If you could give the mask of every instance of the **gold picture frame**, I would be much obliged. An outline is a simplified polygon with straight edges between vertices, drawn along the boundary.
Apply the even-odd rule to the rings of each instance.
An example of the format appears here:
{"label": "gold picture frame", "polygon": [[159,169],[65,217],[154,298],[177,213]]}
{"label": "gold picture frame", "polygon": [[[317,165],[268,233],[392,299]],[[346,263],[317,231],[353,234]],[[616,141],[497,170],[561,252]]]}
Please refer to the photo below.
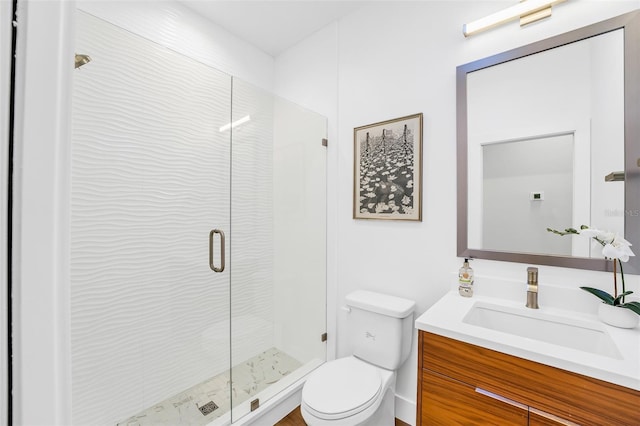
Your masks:
{"label": "gold picture frame", "polygon": [[422,221],[422,151],[423,113],[407,116],[354,128],[354,172],[353,219],[374,219]]}

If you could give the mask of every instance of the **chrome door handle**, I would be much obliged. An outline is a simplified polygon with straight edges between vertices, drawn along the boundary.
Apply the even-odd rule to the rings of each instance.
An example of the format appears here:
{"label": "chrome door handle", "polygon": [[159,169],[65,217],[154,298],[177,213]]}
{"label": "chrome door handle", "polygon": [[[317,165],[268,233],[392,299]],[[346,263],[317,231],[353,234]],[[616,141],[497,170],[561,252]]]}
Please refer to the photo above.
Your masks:
{"label": "chrome door handle", "polygon": [[[218,229],[214,229],[210,231],[209,238],[209,263],[210,269],[214,271],[219,273],[224,271],[225,267],[225,235],[223,231]],[[213,245],[214,241],[214,235],[219,233],[220,237],[220,250],[221,264],[219,268],[214,265],[214,249]]]}

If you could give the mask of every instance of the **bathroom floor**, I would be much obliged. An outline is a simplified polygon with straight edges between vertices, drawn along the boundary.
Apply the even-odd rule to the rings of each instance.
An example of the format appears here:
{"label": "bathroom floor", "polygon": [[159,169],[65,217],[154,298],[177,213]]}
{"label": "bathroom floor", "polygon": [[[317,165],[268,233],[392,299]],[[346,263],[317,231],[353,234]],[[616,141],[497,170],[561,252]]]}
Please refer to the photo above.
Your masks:
{"label": "bathroom floor", "polygon": [[[276,348],[271,348],[266,351],[255,356],[233,367],[230,372],[226,371],[176,395],[150,407],[142,412],[117,424],[121,426],[133,426],[152,425],[156,426],[199,425],[206,424],[228,412],[231,406],[235,406],[247,400],[301,366],[300,362]],[[230,393],[229,385],[232,376],[233,382]]]}
{"label": "bathroom floor", "polygon": [[300,410],[299,406],[295,409],[284,418],[273,426],[307,426],[303,419]]}
{"label": "bathroom floor", "polygon": [[[303,419],[300,411],[300,407],[298,407],[290,413],[284,418],[278,422],[275,426],[307,426]],[[396,418],[395,421],[395,426],[409,426],[408,424]]]}

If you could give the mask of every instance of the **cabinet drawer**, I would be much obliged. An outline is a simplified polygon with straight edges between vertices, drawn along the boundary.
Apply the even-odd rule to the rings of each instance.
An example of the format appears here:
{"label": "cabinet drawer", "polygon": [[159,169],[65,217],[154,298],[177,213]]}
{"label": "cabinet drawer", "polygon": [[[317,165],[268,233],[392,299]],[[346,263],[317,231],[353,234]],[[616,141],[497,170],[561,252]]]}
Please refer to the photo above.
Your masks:
{"label": "cabinet drawer", "polygon": [[528,414],[527,407],[517,406],[499,400],[478,392],[474,387],[427,370],[422,370],[422,401],[421,425],[439,425],[446,426],[463,425],[467,426],[474,425],[503,425],[507,426],[528,425]]}
{"label": "cabinet drawer", "polygon": [[627,388],[484,348],[433,334],[421,331],[422,352],[421,363],[422,367],[471,385],[493,392],[520,403],[531,406],[575,423],[589,425],[621,425],[640,426],[640,392]]}

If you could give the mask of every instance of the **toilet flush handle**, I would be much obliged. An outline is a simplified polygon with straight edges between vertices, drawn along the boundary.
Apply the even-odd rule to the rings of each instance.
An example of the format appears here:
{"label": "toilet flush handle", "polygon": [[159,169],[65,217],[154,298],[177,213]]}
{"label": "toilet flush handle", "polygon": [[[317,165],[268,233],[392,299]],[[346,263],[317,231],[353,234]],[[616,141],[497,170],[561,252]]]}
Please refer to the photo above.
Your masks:
{"label": "toilet flush handle", "polygon": [[348,312],[346,313],[351,313],[351,308],[347,306],[342,306],[341,308],[342,310]]}

